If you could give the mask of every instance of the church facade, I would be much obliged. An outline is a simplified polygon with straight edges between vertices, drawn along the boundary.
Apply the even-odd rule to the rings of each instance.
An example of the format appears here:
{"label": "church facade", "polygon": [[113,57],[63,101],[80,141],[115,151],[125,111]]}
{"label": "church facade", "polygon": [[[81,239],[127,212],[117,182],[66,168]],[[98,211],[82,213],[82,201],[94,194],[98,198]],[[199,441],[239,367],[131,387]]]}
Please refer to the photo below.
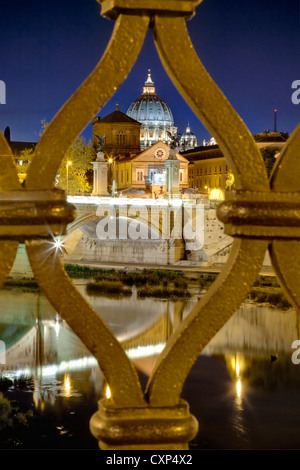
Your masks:
{"label": "church facade", "polygon": [[[126,114],[120,111],[118,105],[115,111],[106,116],[93,118],[93,145],[96,150],[101,149],[109,165],[108,170],[108,187],[114,194],[126,191],[131,195],[144,193],[148,197],[154,197],[166,191],[166,183],[167,173],[164,162],[170,157],[170,147],[174,147],[174,138],[177,138],[177,127],[175,127],[172,112],[167,103],[156,94],[156,90],[149,69],[147,78],[144,84],[142,95],[131,104]],[[184,191],[189,186],[188,175],[188,160],[179,154],[180,150],[193,149],[197,144],[197,140],[188,125],[176,148],[176,158],[180,163],[178,177],[180,191]]]}

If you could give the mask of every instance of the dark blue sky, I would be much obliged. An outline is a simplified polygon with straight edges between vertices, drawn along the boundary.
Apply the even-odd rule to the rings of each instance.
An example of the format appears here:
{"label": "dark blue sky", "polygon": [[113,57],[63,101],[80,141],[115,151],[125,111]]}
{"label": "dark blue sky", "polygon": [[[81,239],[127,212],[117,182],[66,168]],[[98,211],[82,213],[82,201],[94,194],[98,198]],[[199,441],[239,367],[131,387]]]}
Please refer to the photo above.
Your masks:
{"label": "dark blue sky", "polygon": [[[99,16],[101,8],[97,0],[54,0],[47,2],[36,0],[1,0],[0,30],[1,42],[0,79],[6,83],[6,105],[0,105],[0,128],[3,132],[6,126],[10,127],[12,140],[37,141],[41,120],[50,121],[59,109],[93,69],[104,51],[113,29],[114,23]],[[278,109],[277,126],[278,130],[291,133],[300,121],[300,105],[294,105],[291,100],[292,90],[291,85],[294,80],[300,80],[300,23],[299,0],[204,0],[197,8],[195,17],[188,22],[188,28],[197,53],[211,75],[241,116],[252,133],[273,129],[273,110]],[[199,142],[208,138],[209,134],[175,89],[161,66],[150,31],[140,56],[125,82],[99,113],[102,117],[114,110],[118,100],[120,110],[126,113],[130,104],[141,94],[148,68],[152,69],[152,77],[155,83],[157,94],[170,105],[178,131],[183,133],[188,121]],[[91,138],[91,125],[84,130],[84,137]]]}

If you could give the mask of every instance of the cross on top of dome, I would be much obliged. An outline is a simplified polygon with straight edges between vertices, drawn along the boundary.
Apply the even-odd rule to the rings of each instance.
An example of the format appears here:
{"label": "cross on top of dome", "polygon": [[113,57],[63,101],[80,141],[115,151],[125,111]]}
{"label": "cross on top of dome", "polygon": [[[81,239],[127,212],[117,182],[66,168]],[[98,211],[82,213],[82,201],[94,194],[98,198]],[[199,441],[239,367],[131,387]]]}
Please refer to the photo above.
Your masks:
{"label": "cross on top of dome", "polygon": [[143,94],[155,94],[155,90],[154,83],[152,80],[151,75],[151,71],[152,70],[148,69],[148,75],[147,79],[143,88]]}

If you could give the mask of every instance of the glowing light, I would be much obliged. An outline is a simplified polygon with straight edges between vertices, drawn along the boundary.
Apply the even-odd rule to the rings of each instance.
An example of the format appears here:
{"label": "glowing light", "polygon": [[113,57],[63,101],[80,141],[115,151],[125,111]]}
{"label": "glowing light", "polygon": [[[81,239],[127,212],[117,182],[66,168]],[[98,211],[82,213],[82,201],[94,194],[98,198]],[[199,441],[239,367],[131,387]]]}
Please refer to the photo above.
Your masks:
{"label": "glowing light", "polygon": [[54,242],[54,246],[57,248],[61,248],[63,246],[63,242],[62,244],[61,240],[57,240]]}
{"label": "glowing light", "polygon": [[[106,207],[111,205],[115,206],[126,205],[131,206],[129,205],[139,206],[137,205],[148,206],[169,206],[171,202],[167,199],[138,198],[128,198],[124,196],[116,198],[106,197],[84,196],[67,196],[67,201],[75,205],[84,204],[102,206]],[[188,200],[183,201],[180,199],[172,199],[172,205],[194,205],[194,203]]]}
{"label": "glowing light", "polygon": [[59,252],[62,253],[64,252],[63,247],[64,247],[64,243],[62,239],[59,236],[58,238],[54,238],[52,239],[54,240],[49,242],[50,247],[50,251],[55,250],[56,254]]}
{"label": "glowing light", "polygon": [[61,373],[68,372],[75,370],[80,370],[88,368],[93,368],[98,366],[97,360],[92,356],[88,356],[84,357],[67,361],[63,361],[59,364],[53,364],[41,367],[36,370],[36,368],[28,368],[13,370],[5,370],[5,375],[10,378],[29,377],[37,373],[43,377],[47,377],[54,376]]}
{"label": "glowing light", "polygon": [[70,378],[69,374],[65,374],[64,379],[64,386],[65,396],[68,397],[71,395],[71,385]]}
{"label": "glowing light", "polygon": [[142,346],[138,346],[138,347],[126,350],[126,353],[129,358],[137,358],[150,357],[161,353],[164,348],[166,343],[161,343],[154,345]]}
{"label": "glowing light", "polygon": [[56,365],[50,365],[42,368],[42,375],[45,376],[52,376],[57,374],[58,368]]}
{"label": "glowing light", "polygon": [[56,315],[55,326],[55,330],[56,336],[58,339],[60,329],[60,325],[58,315]]}
{"label": "glowing light", "polygon": [[107,385],[106,384],[105,395],[107,399],[111,398],[111,391],[109,386]]}
{"label": "glowing light", "polygon": [[67,374],[65,377],[64,385],[66,390],[69,391],[71,387],[70,382],[70,378]]}
{"label": "glowing light", "polygon": [[210,194],[209,198],[212,200],[224,200],[224,195],[222,191],[218,189],[213,189]]}
{"label": "glowing light", "polygon": [[240,369],[239,362],[236,362],[236,368],[235,366],[236,371],[236,375],[239,376]]}
{"label": "glowing light", "polygon": [[112,163],[113,162],[112,158],[109,158],[109,163]]}

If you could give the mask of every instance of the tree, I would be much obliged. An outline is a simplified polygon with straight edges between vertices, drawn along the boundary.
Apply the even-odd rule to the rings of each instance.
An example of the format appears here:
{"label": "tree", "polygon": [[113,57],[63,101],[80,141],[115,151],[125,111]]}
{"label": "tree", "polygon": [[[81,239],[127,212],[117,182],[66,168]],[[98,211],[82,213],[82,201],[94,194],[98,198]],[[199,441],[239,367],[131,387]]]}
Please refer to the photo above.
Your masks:
{"label": "tree", "polygon": [[9,126],[7,126],[4,131],[4,137],[6,138],[7,142],[10,142],[11,138],[10,134],[10,130]]}
{"label": "tree", "polygon": [[278,151],[278,148],[274,147],[266,147],[261,150],[262,157],[263,157],[267,172],[268,176],[269,178],[276,160],[276,155]]}
{"label": "tree", "polygon": [[[276,161],[277,155],[279,151],[280,150],[276,147],[266,147],[260,150],[264,161],[267,172],[268,177],[270,177],[273,168]],[[229,170],[226,178],[225,185],[227,190],[232,190],[235,188],[234,181],[234,176],[231,170]]]}
{"label": "tree", "polygon": [[19,179],[21,183],[25,180],[27,173],[29,165],[33,157],[33,148],[24,148],[26,149],[22,150],[17,158],[16,165],[17,163],[17,168]]}
{"label": "tree", "polygon": [[[91,192],[91,186],[88,180],[88,173],[92,166],[91,162],[94,158],[94,151],[92,147],[91,142],[87,143],[85,139],[81,135],[72,144],[67,151],[60,166],[56,180],[56,186],[61,189],[68,190],[68,194],[82,194]],[[17,168],[20,182],[23,182],[26,177],[27,171],[33,156],[33,148],[27,148],[21,151],[17,159]],[[48,125],[48,124],[44,118],[41,122],[41,128],[38,134],[41,137]]]}
{"label": "tree", "polygon": [[39,137],[41,137],[48,125],[48,124],[45,118],[42,120],[41,121],[41,127],[38,133]]}
{"label": "tree", "polygon": [[[17,169],[19,178],[19,181],[22,183],[25,179],[27,174],[28,168],[33,157],[34,148],[24,148],[26,149],[22,150],[16,160]],[[41,119],[41,128],[38,133],[39,137],[42,135],[48,125],[48,124],[44,118],[42,121]],[[9,131],[9,139],[10,137],[10,129]],[[7,128],[4,130],[8,129],[10,128]]]}
{"label": "tree", "polygon": [[57,187],[65,190],[70,194],[82,194],[91,192],[91,186],[88,180],[87,172],[92,169],[92,161],[94,158],[94,151],[91,142],[87,143],[85,139],[81,136],[75,140],[66,153],[60,167],[57,177]]}

